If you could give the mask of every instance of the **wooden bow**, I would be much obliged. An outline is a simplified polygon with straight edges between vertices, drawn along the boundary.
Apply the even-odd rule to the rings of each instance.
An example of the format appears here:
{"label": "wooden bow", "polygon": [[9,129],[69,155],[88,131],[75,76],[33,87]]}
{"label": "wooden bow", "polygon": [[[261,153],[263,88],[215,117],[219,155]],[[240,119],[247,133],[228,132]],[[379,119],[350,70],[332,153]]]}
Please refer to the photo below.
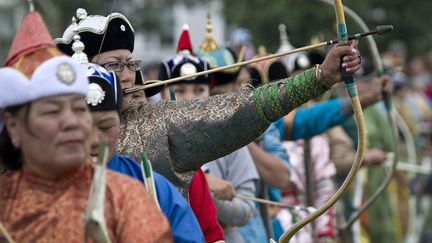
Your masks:
{"label": "wooden bow", "polygon": [[[352,76],[347,73],[342,68],[342,75],[352,103],[355,117],[358,129],[358,136],[359,140],[356,157],[351,169],[341,187],[337,191],[323,206],[313,213],[309,215],[292,226],[288,231],[283,234],[279,240],[280,243],[287,243],[294,235],[297,232],[302,228],[323,214],[339,200],[350,186],[361,165],[366,145],[365,125],[360,102],[357,93],[357,89]],[[338,29],[338,41],[342,44],[348,44],[348,37],[344,14],[341,0],[334,0]]]}

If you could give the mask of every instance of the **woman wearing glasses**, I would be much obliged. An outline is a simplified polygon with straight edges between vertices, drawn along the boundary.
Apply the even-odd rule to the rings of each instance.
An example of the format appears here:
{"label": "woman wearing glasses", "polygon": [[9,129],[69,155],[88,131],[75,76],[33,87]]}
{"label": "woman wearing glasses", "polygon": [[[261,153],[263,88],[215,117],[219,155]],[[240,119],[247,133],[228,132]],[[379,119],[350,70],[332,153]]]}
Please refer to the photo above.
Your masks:
{"label": "woman wearing glasses", "polygon": [[[141,150],[146,150],[151,161],[154,161],[154,169],[166,177],[186,195],[192,175],[205,163],[224,156],[253,141],[264,132],[271,123],[307,101],[324,93],[336,83],[342,81],[340,69],[342,57],[342,66],[348,73],[353,73],[359,69],[360,60],[355,42],[350,46],[345,46],[334,48],[330,51],[322,65],[318,65],[297,76],[281,80],[272,84],[255,89],[247,85],[236,92],[212,97],[204,101],[182,102],[163,101],[156,104],[151,104],[144,101],[130,100],[131,95],[126,95],[122,114],[123,122],[118,150],[120,154],[127,155],[138,161]],[[107,17],[99,16],[88,16],[84,9],[78,9],[77,16],[80,21],[77,25],[80,36],[86,47],[84,51],[89,56],[93,56],[92,61],[102,65],[115,61],[121,61],[127,63],[132,60],[132,53],[134,49],[134,31],[129,21],[122,14],[116,13],[111,14]],[[74,26],[70,26],[66,30],[62,38],[56,39],[58,46],[63,52],[72,55],[71,49],[74,32]],[[130,87],[142,77],[125,67],[121,72],[117,72],[123,89]],[[154,90],[146,90],[146,94],[150,95]]]}

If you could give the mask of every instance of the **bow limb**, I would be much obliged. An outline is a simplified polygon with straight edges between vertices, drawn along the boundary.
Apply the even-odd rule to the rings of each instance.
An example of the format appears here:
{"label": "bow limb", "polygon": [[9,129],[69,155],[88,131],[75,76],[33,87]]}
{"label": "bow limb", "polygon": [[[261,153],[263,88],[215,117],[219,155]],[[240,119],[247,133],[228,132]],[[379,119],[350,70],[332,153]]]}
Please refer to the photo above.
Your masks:
{"label": "bow limb", "polygon": [[[298,231],[324,213],[340,199],[349,187],[354,179],[360,167],[366,145],[365,126],[363,115],[355,84],[352,75],[348,75],[343,69],[342,71],[343,77],[353,106],[355,118],[358,128],[358,136],[359,140],[356,157],[351,169],[342,185],[337,191],[323,206],[313,213],[309,215],[292,226],[291,229],[284,233],[279,240],[279,242],[284,243],[288,242],[294,235]],[[348,44],[348,37],[343,8],[340,0],[335,0],[335,10],[338,26],[338,38],[341,43]]]}
{"label": "bow limb", "polygon": [[[351,216],[347,221],[341,228],[341,233],[348,230],[355,221],[360,218],[361,214],[368,209],[385,190],[390,182],[397,168],[399,157],[399,152],[397,148],[398,134],[397,126],[406,139],[407,140],[406,144],[408,149],[408,157],[410,158],[410,162],[414,161],[415,164],[416,158],[415,147],[413,138],[405,122],[398,113],[395,109],[390,111],[387,110],[387,114],[389,117],[392,127],[393,144],[394,150],[394,155],[390,170],[382,184],[378,188],[368,199],[361,208],[351,215]],[[398,120],[396,125],[396,119]]]}
{"label": "bow limb", "polygon": [[406,141],[407,153],[408,163],[415,164],[417,163],[417,158],[415,140],[407,124],[396,109],[393,110],[396,121],[397,119],[397,124],[400,132],[403,137]]}
{"label": "bow limb", "polygon": [[[314,173],[314,169],[312,160],[311,156],[311,141],[310,139],[306,139],[305,141],[304,139],[303,152],[304,163],[305,181],[306,184],[305,189],[305,200],[306,206],[310,207],[315,205],[315,193],[314,177],[315,179]],[[317,227],[316,223],[312,222],[311,226],[312,236],[312,241],[316,243],[318,235],[317,232]]]}
{"label": "bow limb", "polygon": [[102,141],[99,147],[98,160],[95,169],[93,177],[93,181],[90,189],[90,193],[87,207],[84,214],[85,232],[86,239],[89,238],[96,243],[110,243],[111,241],[109,237],[104,215],[104,207],[106,184],[106,166],[108,158],[108,150],[106,141]]}
{"label": "bow limb", "polygon": [[[392,135],[394,156],[391,168],[383,182],[373,194],[365,203],[364,205],[355,212],[341,228],[340,231],[343,234],[347,232],[355,221],[359,219],[362,213],[367,210],[385,190],[390,182],[396,170],[397,160],[398,162],[399,152],[397,147],[398,141],[398,135],[396,121],[391,109],[393,109],[390,97],[384,97],[385,106],[388,119],[390,123]],[[383,63],[378,50],[375,40],[372,36],[367,36],[367,41],[369,49],[371,52],[373,63],[377,71],[379,77],[384,74]],[[344,11],[358,24],[363,31],[369,31],[369,29],[361,17],[348,7],[343,6]],[[332,1],[328,0],[319,0],[331,5],[333,5]],[[361,202],[357,200],[357,204],[355,201],[355,208],[359,207]],[[355,199],[361,199],[361,196],[355,195]],[[361,178],[358,178],[358,183],[361,183]],[[356,194],[361,191],[356,190]]]}
{"label": "bow limb", "polygon": [[7,243],[12,243],[14,242],[4,226],[0,221],[0,239],[1,241],[3,237],[4,242]]}

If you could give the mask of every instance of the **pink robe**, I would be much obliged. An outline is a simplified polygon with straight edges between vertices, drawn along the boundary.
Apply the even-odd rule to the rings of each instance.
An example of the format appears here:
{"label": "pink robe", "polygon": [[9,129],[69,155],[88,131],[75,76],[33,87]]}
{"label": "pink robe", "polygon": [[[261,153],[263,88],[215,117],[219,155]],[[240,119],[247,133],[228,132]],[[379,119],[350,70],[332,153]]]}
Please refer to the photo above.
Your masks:
{"label": "pink robe", "polygon": [[[19,171],[9,173],[0,176],[0,220],[15,242],[85,242],[85,236],[83,216],[87,203],[94,170],[94,166],[88,163],[56,180],[48,180],[40,177],[25,167]],[[106,178],[107,183],[105,205],[105,218],[109,236],[112,242],[172,242],[172,237],[169,228],[169,224],[142,185],[137,181],[112,171],[107,171]]]}
{"label": "pink robe", "polygon": [[[332,178],[336,173],[336,169],[332,161],[329,159],[330,153],[328,141],[322,136],[315,136],[310,140],[311,148],[311,157],[314,179],[314,204],[315,208],[319,208],[335,193],[336,189],[332,182]],[[292,165],[291,174],[291,179],[293,186],[288,190],[284,191],[282,201],[285,203],[297,205],[305,205],[304,197],[306,188],[306,180],[305,176],[303,140],[299,140],[294,142],[290,141],[284,143]],[[318,237],[327,237],[332,238],[336,236],[335,219],[335,211],[333,207],[316,220]],[[284,230],[289,229],[293,223],[292,215],[286,210],[282,210],[277,216]],[[303,229],[293,238],[293,242],[301,242],[303,243],[312,242],[310,225]],[[307,216],[306,212],[300,211],[296,215],[298,220]]]}

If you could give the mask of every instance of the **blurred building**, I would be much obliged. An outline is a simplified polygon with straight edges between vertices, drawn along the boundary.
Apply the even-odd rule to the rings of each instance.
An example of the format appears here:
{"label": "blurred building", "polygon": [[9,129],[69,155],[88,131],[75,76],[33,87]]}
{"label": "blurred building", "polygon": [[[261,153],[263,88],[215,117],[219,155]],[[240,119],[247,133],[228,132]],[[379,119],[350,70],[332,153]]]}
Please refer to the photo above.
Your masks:
{"label": "blurred building", "polygon": [[[199,47],[204,38],[207,15],[210,12],[212,19],[214,37],[218,43],[225,43],[225,22],[222,15],[222,2],[217,0],[203,1],[170,1],[148,0],[123,0],[117,2],[114,11],[122,13],[130,19],[136,31],[135,46],[134,54],[137,58],[141,58],[145,64],[154,62],[158,62],[167,57],[174,55],[178,38],[184,24],[189,24],[191,40],[195,48]],[[73,13],[77,7],[82,7],[88,10],[89,14],[97,14],[108,15],[112,2],[99,0],[92,5],[93,9],[96,5],[96,11],[89,9],[91,4],[84,0],[74,2],[71,4],[63,4],[57,1],[54,6],[52,1],[33,0],[37,2],[36,8],[47,8],[45,9],[36,9],[41,13],[49,28],[54,38],[60,36],[69,23]],[[23,17],[29,9],[27,1],[21,0],[0,0],[0,58],[2,62],[6,59],[7,54],[14,35]],[[155,23],[159,26],[156,30],[149,30],[139,26],[135,21],[139,21],[148,9],[145,4],[158,7],[157,13],[153,13],[151,21]],[[51,11],[57,7],[64,10]],[[193,2],[192,6],[184,2]],[[137,11],[137,9],[146,9],[143,11]],[[175,2],[171,5],[167,2]],[[75,9],[69,9],[73,5]],[[50,11],[43,11],[49,8]]]}
{"label": "blurred building", "polygon": [[0,61],[2,66],[7,56],[9,47],[16,32],[18,28],[22,18],[26,11],[25,6],[22,5],[19,0],[0,0]]}
{"label": "blurred building", "polygon": [[[223,5],[221,1],[209,1],[209,4],[205,3],[196,3],[191,6],[181,2],[170,5],[164,6],[162,10],[159,14],[161,28],[156,31],[148,31],[144,29],[136,29],[136,38],[135,43],[136,47],[134,52],[135,56],[144,60],[144,63],[158,62],[165,58],[175,54],[177,42],[184,24],[188,24],[190,29],[190,36],[194,48],[198,48],[201,43],[204,39],[205,31],[205,26],[207,22],[207,14],[210,12],[213,24],[213,31],[215,39],[218,43],[225,43],[225,36],[226,24],[223,17],[222,10]],[[132,0],[133,4],[126,5],[122,5],[127,9],[122,9],[127,17],[129,12],[133,12],[133,6],[139,6],[134,4],[142,4],[141,0]]]}

